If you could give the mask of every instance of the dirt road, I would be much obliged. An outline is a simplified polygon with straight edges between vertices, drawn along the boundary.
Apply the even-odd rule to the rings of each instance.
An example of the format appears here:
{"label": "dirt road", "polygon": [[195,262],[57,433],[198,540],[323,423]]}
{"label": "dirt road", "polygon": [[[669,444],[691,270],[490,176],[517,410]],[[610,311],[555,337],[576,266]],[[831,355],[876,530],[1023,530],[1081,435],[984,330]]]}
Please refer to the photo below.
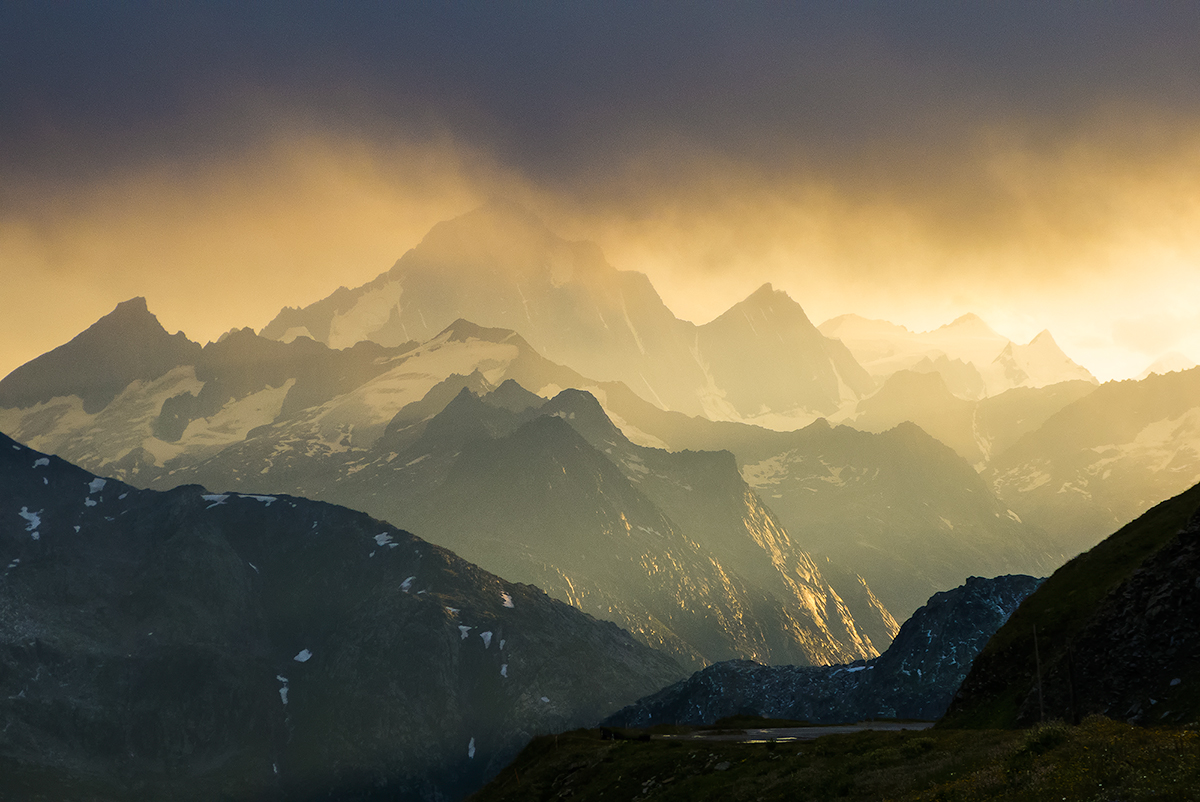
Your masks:
{"label": "dirt road", "polygon": [[733,730],[698,731],[684,735],[655,735],[651,738],[658,740],[709,741],[728,741],[750,743],[811,741],[823,736],[833,734],[858,732],[868,730],[896,731],[907,730],[913,731],[928,729],[934,722],[917,721],[903,722],[881,721],[883,722],[860,722],[855,724],[820,726]]}

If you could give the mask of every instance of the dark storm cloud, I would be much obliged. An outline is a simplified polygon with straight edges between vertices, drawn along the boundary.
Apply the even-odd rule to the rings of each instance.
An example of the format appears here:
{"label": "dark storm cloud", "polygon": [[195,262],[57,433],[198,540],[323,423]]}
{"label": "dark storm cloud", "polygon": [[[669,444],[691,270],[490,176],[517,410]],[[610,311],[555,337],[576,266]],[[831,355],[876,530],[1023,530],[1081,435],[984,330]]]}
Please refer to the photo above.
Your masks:
{"label": "dark storm cloud", "polygon": [[509,3],[20,2],[0,0],[0,286],[20,301],[0,324],[0,374],[65,340],[124,298],[145,294],[166,322],[202,339],[273,317],[281,306],[311,303],[339,284],[362,284],[387,267],[431,226],[498,194],[526,204],[562,235],[597,240],[614,265],[647,273],[676,313],[707,320],[766,280],[792,293],[818,318],[853,311],[929,328],[971,310],[1028,338],[1048,325],[1081,343],[1112,340],[1111,320],[1133,321],[1118,332],[1129,349],[1145,340],[1138,320],[1169,320],[1180,350],[1200,354],[1187,304],[1200,272],[1200,4],[1139,2]]}
{"label": "dark storm cloud", "polygon": [[192,4],[6,3],[0,14],[0,125],[5,168],[75,172],[149,158],[197,158],[243,146],[269,132],[281,110],[319,126],[420,137],[448,134],[539,180],[584,190],[603,182],[596,173],[649,143],[683,142],[770,169],[842,170],[901,157],[920,163],[921,151],[944,149],[980,122],[1020,120],[1035,135],[1054,136],[1111,103],[1130,103],[1189,115],[1200,108],[1200,12],[1193,4],[1095,3],[1022,4],[862,3],[274,3],[213,2]]}

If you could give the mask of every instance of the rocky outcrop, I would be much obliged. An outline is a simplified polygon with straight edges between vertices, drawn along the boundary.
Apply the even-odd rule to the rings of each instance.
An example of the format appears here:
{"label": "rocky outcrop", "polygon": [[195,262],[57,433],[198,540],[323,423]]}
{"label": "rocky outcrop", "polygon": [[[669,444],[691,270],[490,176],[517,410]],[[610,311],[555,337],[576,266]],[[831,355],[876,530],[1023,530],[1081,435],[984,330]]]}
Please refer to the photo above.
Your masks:
{"label": "rocky outcrop", "polygon": [[101,478],[0,435],[0,798],[115,799],[455,799],[478,787],[510,760],[533,734],[582,726],[683,674],[673,660],[638,643],[627,632],[550,598],[534,587],[509,583],[394,526],[339,507],[286,496],[215,494],[193,485],[161,493]]}
{"label": "rocky outcrop", "polygon": [[[1110,594],[1074,644],[1066,670],[1075,669],[1073,716],[1099,713],[1141,724],[1193,721],[1200,712],[1196,700],[1200,675],[1200,538],[1200,510],[1178,536],[1136,570],[1124,584]],[[1034,712],[1028,700],[1022,712],[1025,719],[1031,719]],[[1049,680],[1060,679],[1054,673]]]}
{"label": "rocky outcrop", "polygon": [[1038,586],[1040,580],[1028,576],[1012,575],[988,579],[972,577],[962,587],[936,594],[904,624],[888,651],[874,660],[830,667],[766,666],[749,661],[733,661],[717,664],[619,711],[603,723],[614,726],[645,727],[660,724],[710,724],[727,716],[746,715],[824,723],[841,723],[880,718],[935,719],[942,715],[978,652],[1020,603]]}

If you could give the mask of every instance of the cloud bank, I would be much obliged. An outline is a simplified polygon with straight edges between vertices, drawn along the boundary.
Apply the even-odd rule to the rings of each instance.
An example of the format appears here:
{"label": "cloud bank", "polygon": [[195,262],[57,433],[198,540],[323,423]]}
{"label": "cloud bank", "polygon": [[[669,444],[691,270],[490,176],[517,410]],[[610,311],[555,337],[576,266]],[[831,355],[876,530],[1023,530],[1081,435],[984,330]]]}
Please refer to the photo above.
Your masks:
{"label": "cloud bank", "polygon": [[0,15],[0,272],[19,306],[5,325],[1,373],[68,338],[125,297],[144,294],[167,326],[204,341],[235,325],[261,325],[283,305],[303,304],[384,271],[433,224],[499,194],[526,204],[566,236],[598,240],[616,267],[646,271],[678,315],[703,321],[767,280],[796,297],[816,320],[849,311],[926,328],[973,310],[1018,340],[1049,326],[1068,351],[1102,377],[1137,374],[1158,341],[1176,350],[1200,349],[1187,299],[1200,290],[1200,12],[1189,6],[920,6],[874,3],[737,8],[716,5],[562,4],[481,7],[216,3],[193,9],[7,6]]}

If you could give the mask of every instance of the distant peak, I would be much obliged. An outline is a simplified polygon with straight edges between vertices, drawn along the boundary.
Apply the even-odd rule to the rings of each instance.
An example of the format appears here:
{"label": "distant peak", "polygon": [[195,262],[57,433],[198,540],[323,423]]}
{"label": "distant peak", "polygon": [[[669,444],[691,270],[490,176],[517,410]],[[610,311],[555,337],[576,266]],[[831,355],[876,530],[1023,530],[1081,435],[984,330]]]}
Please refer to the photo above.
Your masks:
{"label": "distant peak", "polygon": [[957,318],[950,323],[942,326],[939,330],[946,330],[953,329],[959,332],[965,332],[973,334],[1000,337],[984,320],[974,313],[967,313]]}
{"label": "distant peak", "polygon": [[775,289],[771,283],[767,281],[756,290],[735,306],[745,306],[764,307],[780,303],[798,308],[801,306],[784,291]]}
{"label": "distant peak", "polygon": [[233,327],[218,337],[216,343],[225,343],[230,340],[237,342],[254,339],[258,337],[252,327]]}
{"label": "distant peak", "polygon": [[823,334],[838,338],[845,336],[850,338],[859,337],[885,336],[899,334],[907,335],[912,333],[907,327],[880,319],[871,319],[852,313],[848,313],[827,320],[818,327]]}
{"label": "distant peak", "polygon": [[164,335],[168,334],[157,318],[149,309],[145,297],[138,296],[119,303],[112,311],[95,322],[87,331],[106,332],[122,331],[126,332],[141,331],[150,336]]}
{"label": "distant peak", "polygon": [[1162,374],[1193,369],[1197,367],[1197,363],[1193,360],[1180,352],[1172,351],[1162,356],[1144,370],[1137,378],[1144,379],[1153,374]]}
{"label": "distant peak", "polygon": [[771,283],[767,282],[762,285],[747,297],[744,302],[753,302],[762,303],[771,301],[781,297],[788,298],[787,293],[775,289]]}
{"label": "distant peak", "polygon": [[476,339],[494,343],[502,343],[518,336],[515,332],[509,329],[484,327],[463,318],[458,318],[438,334],[434,339],[444,339],[448,341],[464,342],[469,339]]}
{"label": "distant peak", "polygon": [[1053,346],[1057,348],[1057,344],[1048,329],[1044,329],[1030,341],[1029,345],[1034,345]]}
{"label": "distant peak", "polygon": [[119,303],[114,307],[112,311],[98,320],[93,324],[93,328],[98,326],[104,328],[115,326],[122,328],[135,327],[144,327],[153,330],[161,330],[165,332],[157,318],[149,309],[145,297],[138,296]]}
{"label": "distant peak", "polygon": [[482,398],[488,405],[501,407],[515,413],[521,412],[532,407],[539,407],[545,403],[545,399],[525,389],[513,379],[509,378]]}
{"label": "distant peak", "polygon": [[114,313],[130,314],[132,313],[149,314],[148,305],[144,296],[138,296],[119,303],[114,309]]}
{"label": "distant peak", "polygon": [[525,207],[509,199],[493,197],[474,209],[446,222],[452,226],[474,226],[479,225],[492,226],[508,229],[515,227],[519,229],[530,229],[548,233],[548,229],[544,221],[537,215]]}
{"label": "distant peak", "polygon": [[58,396],[77,396],[83,399],[83,411],[93,414],[104,408],[118,393],[135,380],[150,381],[181,365],[194,363],[201,349],[200,345],[189,340],[182,332],[170,336],[148,309],[145,298],[136,297],[118,304],[113,310],[66,343],[19,367],[0,382],[0,406],[23,407]]}

